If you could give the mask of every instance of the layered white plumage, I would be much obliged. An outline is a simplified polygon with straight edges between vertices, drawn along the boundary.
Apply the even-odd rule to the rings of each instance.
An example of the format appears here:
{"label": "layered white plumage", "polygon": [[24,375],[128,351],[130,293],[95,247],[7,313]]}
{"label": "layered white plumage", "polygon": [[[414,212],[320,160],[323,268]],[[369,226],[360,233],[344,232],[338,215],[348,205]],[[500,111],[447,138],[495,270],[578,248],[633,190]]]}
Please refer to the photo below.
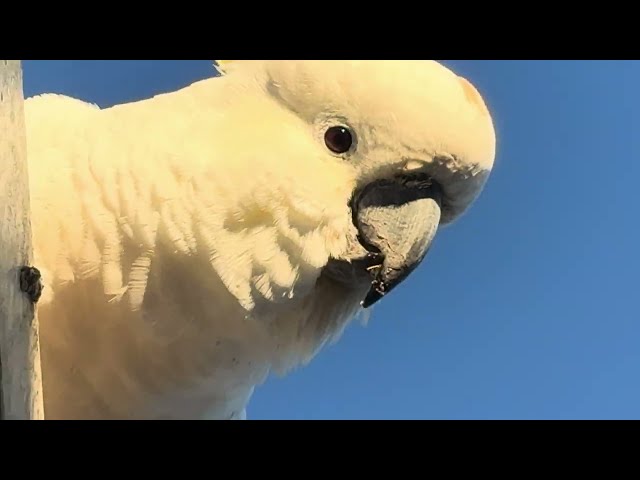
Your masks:
{"label": "layered white plumage", "polygon": [[[242,418],[253,389],[272,370],[285,371],[311,359],[324,343],[337,337],[358,311],[368,284],[343,284],[322,275],[329,258],[349,260],[354,228],[348,203],[356,187],[407,167],[425,169],[444,186],[443,223],[448,223],[464,212],[482,190],[494,161],[495,141],[491,119],[477,91],[467,82],[433,61],[238,61],[230,64],[226,75],[199,82],[179,91],[104,110],[74,99],[51,94],[26,101],[27,139],[31,185],[35,264],[43,273],[45,288],[39,307],[46,417],[51,418]],[[338,119],[349,124],[358,133],[357,152],[348,158],[329,153],[322,141],[323,127]]]}

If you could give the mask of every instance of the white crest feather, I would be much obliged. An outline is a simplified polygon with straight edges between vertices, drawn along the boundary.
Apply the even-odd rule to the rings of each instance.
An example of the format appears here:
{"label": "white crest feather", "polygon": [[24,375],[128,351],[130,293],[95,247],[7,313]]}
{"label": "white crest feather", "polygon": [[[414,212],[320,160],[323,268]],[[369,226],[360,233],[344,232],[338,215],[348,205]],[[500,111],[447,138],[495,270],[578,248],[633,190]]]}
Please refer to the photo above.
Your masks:
{"label": "white crest feather", "polygon": [[233,60],[214,60],[214,66],[219,73],[219,74],[223,75],[227,72],[225,66],[230,64],[231,63],[235,61]]}

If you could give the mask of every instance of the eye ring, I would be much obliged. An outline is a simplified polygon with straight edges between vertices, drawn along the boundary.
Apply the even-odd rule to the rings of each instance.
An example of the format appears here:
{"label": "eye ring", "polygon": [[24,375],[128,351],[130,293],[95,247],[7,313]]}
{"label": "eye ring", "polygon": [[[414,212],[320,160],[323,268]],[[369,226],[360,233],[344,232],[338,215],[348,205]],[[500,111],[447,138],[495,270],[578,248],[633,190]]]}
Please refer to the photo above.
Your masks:
{"label": "eye ring", "polygon": [[355,139],[351,129],[343,125],[334,125],[327,128],[324,134],[324,141],[327,148],[333,153],[339,155],[344,154],[350,151],[355,143]]}

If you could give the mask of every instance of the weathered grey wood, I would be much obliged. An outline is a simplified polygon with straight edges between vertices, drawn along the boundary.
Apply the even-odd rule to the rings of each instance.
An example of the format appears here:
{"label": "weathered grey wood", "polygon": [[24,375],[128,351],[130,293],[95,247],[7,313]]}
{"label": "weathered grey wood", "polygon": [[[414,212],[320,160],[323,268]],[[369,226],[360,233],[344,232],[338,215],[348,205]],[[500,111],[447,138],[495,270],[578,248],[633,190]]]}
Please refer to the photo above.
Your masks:
{"label": "weathered grey wood", "polygon": [[0,362],[1,414],[3,419],[44,419],[37,315],[33,304],[20,289],[19,278],[19,267],[31,265],[32,253],[29,190],[24,119],[24,99],[21,60],[0,60]]}

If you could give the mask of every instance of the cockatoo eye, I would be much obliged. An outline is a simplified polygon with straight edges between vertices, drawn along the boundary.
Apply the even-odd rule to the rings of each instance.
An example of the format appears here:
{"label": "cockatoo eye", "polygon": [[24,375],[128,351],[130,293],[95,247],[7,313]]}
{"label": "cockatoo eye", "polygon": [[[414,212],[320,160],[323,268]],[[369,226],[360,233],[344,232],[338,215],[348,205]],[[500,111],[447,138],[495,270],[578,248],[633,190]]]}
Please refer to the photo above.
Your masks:
{"label": "cockatoo eye", "polygon": [[335,154],[343,154],[349,151],[353,144],[353,135],[347,127],[341,126],[333,126],[326,130],[324,138],[327,148]]}

